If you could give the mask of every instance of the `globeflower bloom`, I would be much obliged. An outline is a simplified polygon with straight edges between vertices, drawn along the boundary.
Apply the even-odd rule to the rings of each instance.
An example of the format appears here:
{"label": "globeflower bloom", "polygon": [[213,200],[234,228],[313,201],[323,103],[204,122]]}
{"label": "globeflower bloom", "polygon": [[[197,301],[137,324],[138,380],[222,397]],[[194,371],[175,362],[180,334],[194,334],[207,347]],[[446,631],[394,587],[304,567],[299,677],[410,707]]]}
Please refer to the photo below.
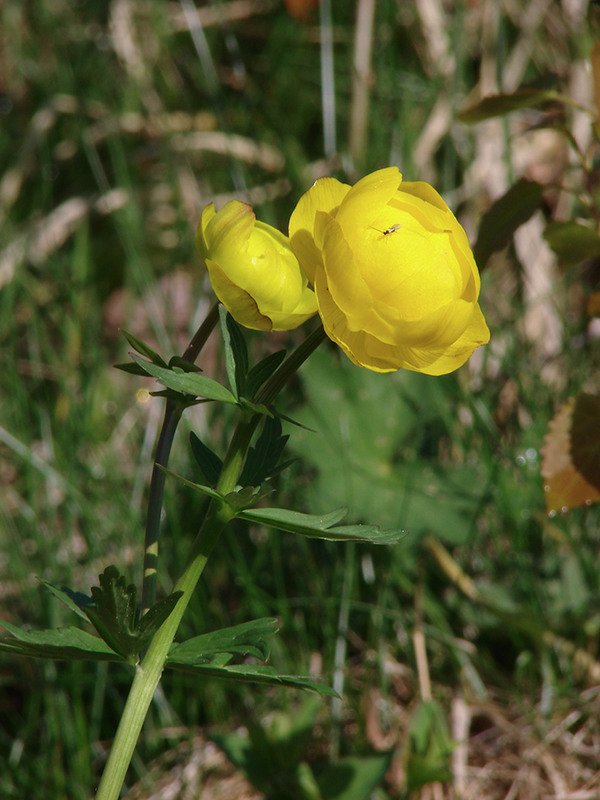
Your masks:
{"label": "globeflower bloom", "polygon": [[403,182],[398,168],[386,168],[368,175],[351,187],[332,178],[319,179],[301,198],[290,220],[290,240],[292,248],[313,286],[325,331],[355,364],[379,372],[390,372],[402,368],[433,375],[446,374],[463,365],[477,347],[489,341],[489,331],[478,304],[480,277],[465,232],[441,197],[429,184],[422,182]]}
{"label": "globeflower bloom", "polygon": [[307,279],[290,247],[288,238],[272,227],[257,220],[251,205],[233,199],[216,212],[212,203],[204,208],[196,233],[196,245],[199,255],[206,265],[214,292],[236,321],[248,328],[259,330],[287,330],[295,328],[317,312],[315,293],[307,286]]}

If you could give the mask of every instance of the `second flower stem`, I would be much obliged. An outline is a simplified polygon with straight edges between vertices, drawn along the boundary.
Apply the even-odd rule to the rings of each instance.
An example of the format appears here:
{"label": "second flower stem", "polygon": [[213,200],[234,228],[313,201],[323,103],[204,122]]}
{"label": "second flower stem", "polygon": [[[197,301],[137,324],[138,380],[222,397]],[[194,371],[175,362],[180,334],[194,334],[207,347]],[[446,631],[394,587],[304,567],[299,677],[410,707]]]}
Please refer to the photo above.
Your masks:
{"label": "second flower stem", "polygon": [[[146,522],[143,575],[142,602],[142,614],[155,604],[156,598],[157,570],[158,565],[160,524],[166,475],[162,467],[167,467],[172,443],[185,406],[173,399],[167,399],[164,418],[157,444],[151,479]],[[187,346],[181,358],[190,363],[194,363],[219,319],[218,305],[216,302],[209,311],[205,319]]]}

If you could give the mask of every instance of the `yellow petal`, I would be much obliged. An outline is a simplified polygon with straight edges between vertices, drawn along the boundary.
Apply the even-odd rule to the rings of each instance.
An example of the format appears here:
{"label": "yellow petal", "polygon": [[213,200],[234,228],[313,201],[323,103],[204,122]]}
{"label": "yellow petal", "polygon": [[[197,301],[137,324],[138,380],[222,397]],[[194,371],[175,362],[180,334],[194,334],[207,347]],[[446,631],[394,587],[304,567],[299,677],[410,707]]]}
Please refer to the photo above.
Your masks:
{"label": "yellow petal", "polygon": [[229,250],[239,251],[241,243],[247,241],[251,234],[256,220],[252,206],[237,200],[232,200],[227,203],[210,219],[204,231],[204,236],[210,256],[218,260]]}
{"label": "yellow petal", "polygon": [[328,223],[323,235],[323,246],[322,253],[324,270],[327,276],[327,283],[335,303],[347,314],[351,313],[356,328],[360,328],[364,319],[373,305],[373,299],[369,287],[362,276],[354,261],[354,255],[347,243],[340,227],[336,220],[328,216]]}
{"label": "yellow petal", "polygon": [[340,225],[346,232],[346,228],[365,228],[376,214],[378,209],[384,207],[396,193],[402,182],[402,175],[396,167],[389,167],[367,175],[355,184],[350,190],[341,204],[336,216]]}
{"label": "yellow petal", "polygon": [[208,224],[215,215],[215,208],[213,203],[210,203],[203,209],[200,220],[196,229],[195,242],[198,254],[203,261],[208,257],[208,249],[205,238],[205,232]]}
{"label": "yellow petal", "polygon": [[206,264],[213,289],[217,297],[237,321],[244,326],[252,329],[270,331],[273,327],[270,319],[261,314],[254,299],[243,289],[231,281],[217,263],[208,258]]}
{"label": "yellow petal", "polygon": [[334,213],[351,187],[332,178],[323,178],[316,181],[313,185],[300,199],[290,219],[289,232],[291,246],[302,268],[310,281],[314,283],[314,274],[316,267],[322,263],[319,249],[314,242],[314,232],[315,216],[318,211]]}
{"label": "yellow petal", "polygon": [[426,368],[418,370],[430,375],[441,375],[449,373],[459,368],[469,359],[477,347],[487,344],[490,338],[490,332],[480,308],[477,304],[473,311],[472,320],[462,336],[450,346],[434,361]]}

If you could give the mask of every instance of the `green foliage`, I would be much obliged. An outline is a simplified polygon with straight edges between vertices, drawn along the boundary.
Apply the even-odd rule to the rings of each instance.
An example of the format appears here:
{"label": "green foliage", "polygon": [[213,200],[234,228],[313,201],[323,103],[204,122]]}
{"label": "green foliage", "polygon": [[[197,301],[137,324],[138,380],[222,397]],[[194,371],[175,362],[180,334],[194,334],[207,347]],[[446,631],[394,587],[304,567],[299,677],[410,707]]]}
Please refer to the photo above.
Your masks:
{"label": "green foliage", "polygon": [[179,367],[172,368],[158,366],[141,358],[135,354],[131,355],[138,366],[142,368],[146,374],[155,377],[166,387],[176,392],[188,395],[194,398],[199,397],[206,400],[211,400],[233,404],[237,404],[237,398],[225,387],[213,379],[195,373],[185,372]]}
{"label": "green foliage", "polygon": [[450,766],[450,757],[455,745],[451,740],[443,708],[436,701],[421,701],[410,719],[409,734],[404,755],[404,761],[406,776],[406,788],[409,793],[415,791],[432,782],[446,782],[452,780],[452,772]]}
{"label": "green foliage", "polygon": [[134,584],[126,585],[124,578],[115,566],[108,566],[99,577],[100,586],[91,588],[91,597],[64,587],[60,590],[47,584],[52,593],[80,616],[89,620],[100,635],[101,639],[77,628],[65,628],[52,631],[23,631],[13,625],[2,623],[11,635],[11,639],[0,641],[0,649],[32,657],[45,657],[64,660],[77,659],[124,661],[135,664],[139,654],[149,643],[155,633],[172,611],[182,592],[174,592],[151,607],[140,619],[136,620],[138,611],[136,603],[137,590]]}
{"label": "green foliage", "polygon": [[577,264],[587,259],[597,257],[600,253],[600,236],[592,227],[574,221],[569,222],[555,222],[548,225],[545,231],[544,236],[548,243],[564,263],[571,265]]}
{"label": "green foliage", "polygon": [[278,630],[278,621],[272,617],[259,620],[254,620],[243,624],[201,635],[181,643],[174,643],[169,652],[169,659],[175,662],[192,665],[205,661],[210,661],[215,654],[225,654],[231,657],[233,654],[250,655],[263,661],[267,659],[269,654],[269,640]]}
{"label": "green foliage", "polygon": [[79,660],[116,661],[121,661],[123,657],[101,639],[80,629],[70,627],[48,630],[26,631],[3,620],[2,625],[10,634],[10,638],[0,639],[0,650],[17,655],[41,658],[48,658],[64,660],[75,659]]}
{"label": "green foliage", "polygon": [[245,389],[248,372],[248,352],[244,336],[240,327],[222,305],[219,306],[221,329],[224,345],[226,370],[231,389],[238,400],[245,395]]}
{"label": "green foliage", "polygon": [[248,735],[212,732],[211,738],[222,748],[233,763],[245,772],[252,783],[270,800],[368,800],[375,788],[380,785],[391,762],[391,752],[343,758],[333,764],[317,763],[312,768],[306,759],[306,752],[313,740],[318,706],[309,700],[293,715],[280,712],[276,714],[265,724],[254,722],[249,726]]}
{"label": "green foliage", "polygon": [[289,436],[282,436],[282,426],[280,420],[274,417],[265,419],[264,426],[262,431],[254,446],[249,449],[239,481],[242,486],[258,486],[268,479],[273,477],[290,463],[280,464],[280,460]]}
{"label": "green foliage", "polygon": [[383,530],[377,525],[358,524],[341,526],[337,525],[348,513],[348,509],[344,507],[321,515],[310,514],[289,509],[260,507],[252,509],[270,490],[261,491],[260,487],[245,487],[224,495],[209,486],[195,483],[166,470],[185,485],[198,491],[229,506],[237,518],[283,531],[308,537],[333,541],[350,541],[386,545],[397,544],[405,535],[405,531],[395,529]]}
{"label": "green foliage", "polygon": [[[571,128],[568,100],[542,88],[478,102],[470,119],[515,113],[495,135],[502,162],[481,161],[480,130],[454,118],[492,61],[504,82],[520,63],[528,86],[557,75],[560,86],[580,85],[595,18],[573,24],[563,3],[535,23],[522,17],[529,4],[499,10],[493,53],[482,35],[482,6],[447,9],[440,31],[430,35],[415,4],[376,3],[366,147],[351,177],[344,172],[353,101],[350,91],[356,3],[333,3],[333,80],[339,161],[324,163],[320,47],[323,37],[315,19],[299,25],[281,4],[262,4],[255,16],[223,19],[213,3],[197,4],[207,45],[200,59],[177,4],[150,1],[119,17],[127,4],[8,2],[0,10],[4,47],[0,137],[2,242],[0,253],[0,574],[3,618],[18,634],[3,636],[0,749],[0,796],[19,799],[88,797],[122,708],[128,671],[105,663],[37,662],[18,654],[78,641],[82,652],[112,653],[102,639],[82,631],[64,634],[66,613],[32,578],[84,587],[110,560],[128,572],[139,562],[151,442],[155,439],[157,398],[145,405],[139,387],[154,388],[146,363],[166,369],[161,354],[180,353],[207,304],[208,289],[193,251],[193,231],[203,203],[218,197],[248,197],[260,218],[284,230],[296,199],[323,170],[346,180],[392,162],[401,164],[405,180],[431,179],[476,236],[496,186],[480,176],[505,170],[509,184],[518,184],[521,166],[516,150],[538,127]],[[224,538],[191,605],[188,635],[260,616],[282,620],[271,659],[283,673],[308,672],[310,653],[321,657],[326,683],[334,668],[342,583],[348,575],[350,655],[344,669],[347,728],[322,714],[323,751],[337,735],[345,760],[365,753],[363,700],[374,687],[391,703],[397,686],[386,670],[401,665],[413,700],[414,670],[410,646],[416,588],[422,592],[432,682],[446,691],[493,695],[501,705],[529,709],[527,723],[506,728],[541,731],[565,707],[591,719],[589,699],[579,693],[598,657],[598,509],[594,505],[546,519],[538,453],[547,422],[567,396],[594,390],[600,359],[580,298],[596,288],[594,261],[599,248],[588,196],[596,193],[595,143],[552,180],[564,189],[557,223],[549,185],[543,204],[548,244],[572,270],[549,284],[550,308],[558,317],[557,349],[544,356],[526,334],[528,280],[511,247],[484,274],[482,304],[493,340],[480,361],[447,379],[365,374],[325,350],[305,365],[284,410],[309,429],[292,430],[291,451],[298,459],[274,481],[285,506],[317,512],[347,504],[352,522],[368,520],[408,532],[394,549],[361,547],[355,563],[347,564],[340,545],[239,526]],[[163,756],[182,725],[236,725],[250,704],[258,719],[287,702],[285,691],[252,690],[243,682],[205,680],[170,670],[167,700],[154,706],[129,782],[152,780],[142,764]],[[167,594],[203,512],[204,495],[167,480],[159,588]],[[264,336],[250,336],[245,400],[251,401],[303,334],[269,336],[270,355],[265,356]],[[183,419],[210,452],[222,454],[236,394],[222,386],[228,406],[212,402],[190,407]],[[169,361],[168,380],[209,377],[226,384],[208,347],[197,376],[176,358]],[[173,472],[194,476],[191,449],[177,441],[170,458]],[[425,533],[446,544],[454,573],[422,547]],[[128,343],[142,358],[121,368],[144,380],[106,368],[127,358],[119,327],[133,331]],[[196,382],[189,394],[180,382],[171,392],[191,406],[203,395]],[[310,751],[297,781],[310,788],[316,759]],[[479,591],[468,595],[456,580],[462,573]],[[523,743],[504,737],[511,758]],[[576,651],[550,643],[549,631]],[[485,758],[479,736],[469,750]],[[249,493],[232,498],[243,505],[256,499]],[[583,757],[570,774],[585,774]],[[553,150],[547,163],[560,164],[560,154]]]}
{"label": "green foliage", "polygon": [[285,349],[270,354],[253,366],[248,373],[246,383],[246,390],[248,398],[252,400],[268,378],[274,373],[284,360],[286,353]]}
{"label": "green foliage", "polygon": [[[442,538],[455,544],[463,543],[469,534],[469,515],[485,489],[476,466],[449,464],[447,470],[440,464],[432,465],[429,451],[438,437],[447,435],[453,423],[449,417],[442,417],[456,400],[451,378],[433,383],[424,376],[406,372],[393,376],[381,376],[357,369],[345,360],[333,360],[325,352],[317,352],[301,372],[308,404],[294,416],[318,432],[297,431],[291,441],[292,450],[317,471],[308,491],[308,501],[312,508],[324,503],[341,502],[347,505],[354,519],[376,520],[384,525],[401,528],[410,532],[406,545],[417,533],[434,528]],[[443,504],[443,521],[440,525],[439,504]]]}
{"label": "green foliage", "polygon": [[222,469],[222,461],[210,448],[206,446],[194,432],[190,432],[190,443],[192,451],[197,463],[201,470],[205,480],[209,486],[214,487],[216,484]]}

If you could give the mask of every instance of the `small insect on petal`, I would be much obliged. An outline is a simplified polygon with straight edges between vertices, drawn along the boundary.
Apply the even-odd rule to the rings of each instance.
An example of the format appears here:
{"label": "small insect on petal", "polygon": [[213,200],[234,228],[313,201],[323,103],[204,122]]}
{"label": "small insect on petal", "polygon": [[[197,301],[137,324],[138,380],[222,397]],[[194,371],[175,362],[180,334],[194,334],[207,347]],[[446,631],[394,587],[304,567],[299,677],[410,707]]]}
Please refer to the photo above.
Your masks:
{"label": "small insect on petal", "polygon": [[383,231],[383,235],[388,235],[400,229],[401,229],[402,225],[400,224],[396,224]]}
{"label": "small insect on petal", "polygon": [[375,230],[380,233],[384,236],[386,236],[400,229],[401,229],[402,225],[398,223],[384,230],[370,226],[371,227]]}

